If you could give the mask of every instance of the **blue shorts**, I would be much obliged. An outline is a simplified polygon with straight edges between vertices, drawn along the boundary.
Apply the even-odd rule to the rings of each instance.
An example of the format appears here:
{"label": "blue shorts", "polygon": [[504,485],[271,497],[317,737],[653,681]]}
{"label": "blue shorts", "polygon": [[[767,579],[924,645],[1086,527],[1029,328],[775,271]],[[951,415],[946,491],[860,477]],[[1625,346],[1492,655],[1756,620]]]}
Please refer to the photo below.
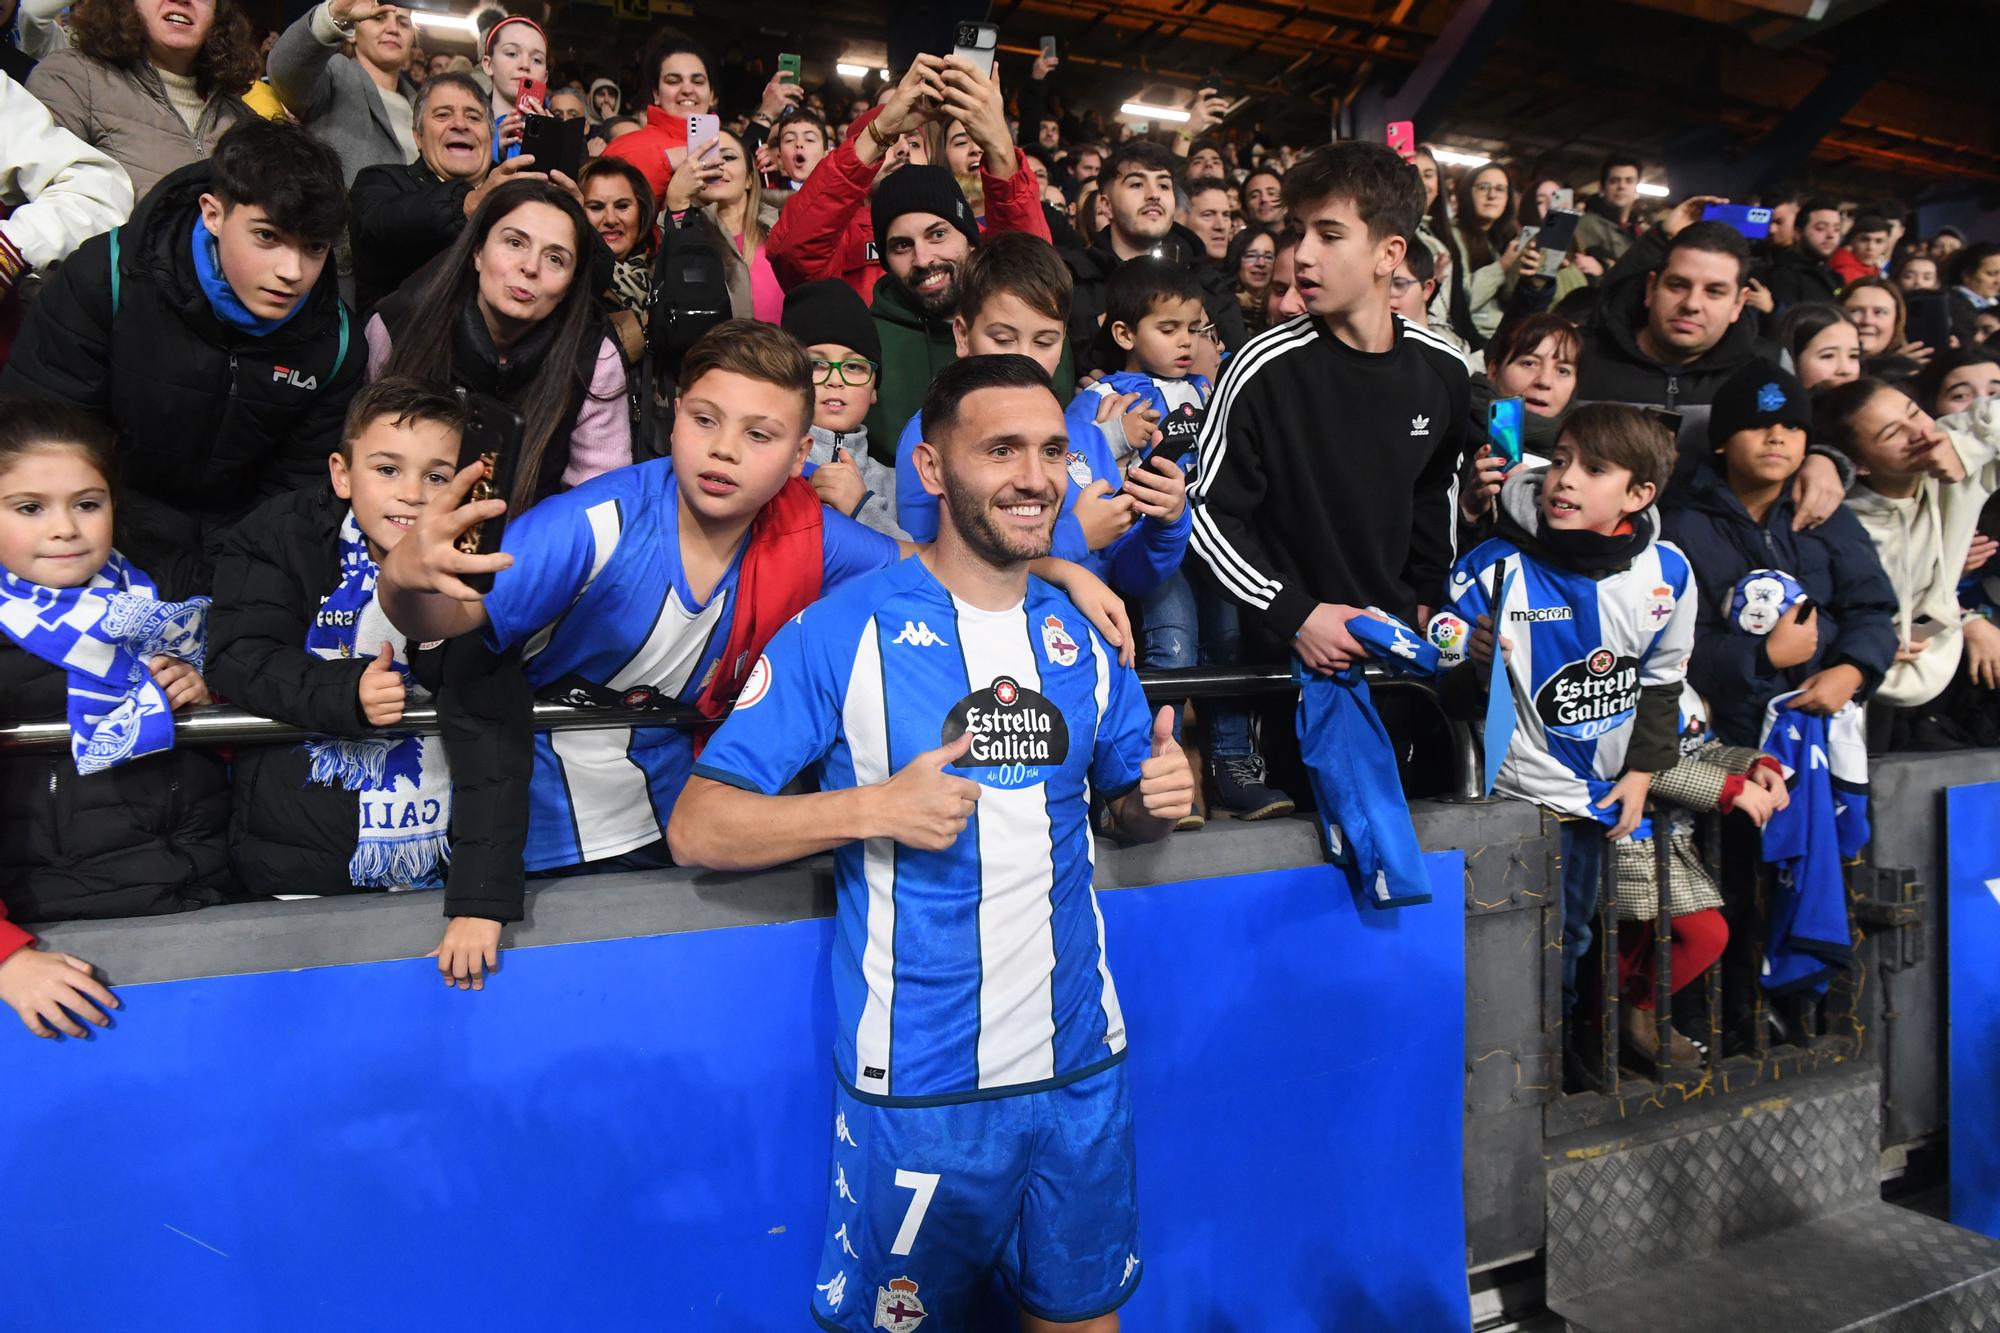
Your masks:
{"label": "blue shorts", "polygon": [[837,1082],[827,1235],[811,1308],[820,1327],[838,1333],[913,1333],[927,1318],[932,1329],[960,1329],[987,1296],[996,1270],[1027,1312],[1053,1322],[1078,1322],[1116,1310],[1136,1288],[1141,1275],[1133,1136],[1128,1083],[1123,1063],[1068,1085],[1023,1094],[933,1106],[884,1106],[863,1102]]}

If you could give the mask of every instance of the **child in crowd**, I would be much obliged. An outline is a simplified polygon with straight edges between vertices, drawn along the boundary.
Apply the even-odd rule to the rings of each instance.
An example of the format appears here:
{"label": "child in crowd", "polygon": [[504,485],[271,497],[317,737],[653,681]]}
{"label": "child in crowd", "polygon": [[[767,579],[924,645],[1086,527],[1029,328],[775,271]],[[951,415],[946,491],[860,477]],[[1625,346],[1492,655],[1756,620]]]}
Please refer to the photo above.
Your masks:
{"label": "child in crowd", "polygon": [[35,949],[35,937],[7,920],[4,902],[0,902],[0,1001],[14,1010],[23,1023],[36,1037],[53,1038],[60,1034],[81,1038],[88,1034],[78,1019],[103,1027],[110,1025],[108,1011],[119,1007],[119,1001],[98,981],[90,964],[71,955]]}
{"label": "child in crowd", "polygon": [[902,541],[907,535],[896,522],[896,470],[870,456],[864,419],[875,401],[882,346],[871,314],[855,291],[839,279],[825,279],[795,288],[788,294],[780,325],[804,345],[812,363],[816,397],[805,475],[824,504],[889,537]]}
{"label": "child in crowd", "polygon": [[1590,946],[1605,843],[1623,841],[1640,826],[1652,776],[1676,762],[1680,691],[1697,614],[1695,581],[1687,557],[1660,538],[1655,500],[1673,471],[1675,444],[1665,425],[1639,407],[1591,403],[1570,413],[1547,468],[1520,471],[1502,487],[1497,533],[1458,562],[1449,581],[1450,614],[1472,628],[1466,660],[1442,682],[1448,708],[1464,716],[1485,716],[1484,694],[1496,636],[1505,660],[1517,719],[1496,784],[1500,792],[1547,807],[1562,818],[1564,1012],[1576,1005],[1576,964]]}
{"label": "child in crowd", "polygon": [[67,715],[71,736],[67,754],[11,754],[0,762],[0,896],[13,919],[31,922],[171,913],[231,899],[226,842],[228,795],[222,765],[211,755],[175,747],[174,711],[210,701],[203,671],[208,599],[175,600],[195,578],[192,552],[174,569],[139,570],[113,547],[112,438],[100,419],[62,403],[0,398],[0,699],[0,720],[40,720]]}
{"label": "child in crowd", "polygon": [[[444,885],[456,795],[444,742],[437,736],[385,736],[379,730],[401,721],[408,699],[427,700],[440,687],[444,652],[410,643],[388,622],[374,594],[380,561],[407,535],[416,516],[456,472],[463,413],[455,396],[419,381],[389,376],[366,387],[351,405],[341,446],[328,459],[331,486],[277,496],[224,535],[217,561],[211,674],[222,693],[252,712],[319,733],[306,745],[244,746],[237,753],[230,856],[240,882],[254,892],[288,898]],[[475,990],[496,961],[501,923],[521,918],[520,906],[465,901],[455,885],[446,895],[441,971],[466,975]]]}
{"label": "child in crowd", "polygon": [[[545,697],[637,707],[686,704],[717,718],[748,688],[755,702],[763,647],[777,629],[842,580],[885,567],[914,550],[823,506],[801,473],[815,396],[810,359],[794,337],[771,325],[733,319],[708,332],[684,358],[670,456],[610,472],[541,502],[508,524],[502,554],[482,557],[458,552],[455,542],[469,526],[505,512],[502,501],[463,502],[481,470],[461,472],[383,562],[377,593],[392,622],[419,642],[480,632],[494,653],[521,647],[528,680]],[[692,769],[694,742],[685,727],[661,726],[537,735],[526,858],[529,870],[643,868],[669,864],[665,825]],[[1062,586],[1112,643],[1130,641],[1114,597],[1076,566],[1044,559],[1033,572]],[[905,643],[921,645],[945,627],[904,626]],[[480,596],[460,576],[494,572],[491,590]]]}
{"label": "child in crowd", "polygon": [[1966,411],[1937,420],[1904,394],[1879,380],[1865,377],[1815,397],[1814,416],[1817,437],[1840,448],[1854,461],[1857,477],[1845,505],[1871,540],[1897,596],[1896,630],[1899,647],[1874,697],[1891,709],[1871,710],[1871,737],[1879,748],[1934,748],[2000,744],[2000,626],[1960,605],[1960,588],[1983,507],[2000,486],[2000,398],[1977,398]]}
{"label": "child in crowd", "polygon": [[[1701,590],[1701,616],[1688,669],[1689,680],[1711,705],[1713,734],[1730,746],[1757,745],[1766,706],[1775,695],[1800,690],[1795,709],[1828,715],[1871,694],[1894,662],[1896,597],[1870,540],[1853,513],[1842,507],[1819,526],[1793,530],[1793,478],[1803,462],[1813,409],[1797,379],[1769,360],[1755,358],[1729,377],[1715,395],[1708,431],[1712,457],[1666,498],[1665,535],[1687,554]],[[1807,599],[1790,609],[1764,636],[1734,630],[1728,616],[1736,585],[1751,571],[1771,569],[1787,574],[1803,587]]]}
{"label": "child in crowd", "polygon": [[529,17],[515,15],[503,18],[485,34],[481,68],[491,83],[491,109],[495,123],[492,141],[494,162],[501,162],[520,154],[525,125],[525,114],[547,114],[547,108],[536,102],[523,111],[520,96],[523,83],[532,79],[546,86],[548,41],[542,26]]}

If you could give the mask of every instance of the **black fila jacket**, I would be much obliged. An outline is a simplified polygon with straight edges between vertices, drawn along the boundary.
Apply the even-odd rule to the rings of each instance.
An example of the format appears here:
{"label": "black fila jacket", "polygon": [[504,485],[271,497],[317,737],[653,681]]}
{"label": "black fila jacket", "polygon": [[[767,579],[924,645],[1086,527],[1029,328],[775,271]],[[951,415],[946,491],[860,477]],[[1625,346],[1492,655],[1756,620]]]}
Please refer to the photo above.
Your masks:
{"label": "black fila jacket", "polygon": [[1217,385],[1200,438],[1192,544],[1221,586],[1276,640],[1288,643],[1317,603],[1373,605],[1413,622],[1417,605],[1440,605],[1453,559],[1457,480],[1462,455],[1476,444],[1465,364],[1449,346],[1397,316],[1395,343],[1387,353],[1361,353],[1336,338],[1317,317],[1304,314],[1255,336],[1232,358]]}

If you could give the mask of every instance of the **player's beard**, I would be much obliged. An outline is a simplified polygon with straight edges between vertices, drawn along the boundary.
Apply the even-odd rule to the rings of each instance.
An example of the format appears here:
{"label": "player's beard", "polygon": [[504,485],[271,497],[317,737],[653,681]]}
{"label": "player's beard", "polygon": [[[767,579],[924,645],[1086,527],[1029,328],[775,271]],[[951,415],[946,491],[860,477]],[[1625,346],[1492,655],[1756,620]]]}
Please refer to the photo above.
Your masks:
{"label": "player's beard", "polygon": [[[1040,494],[1011,488],[1001,496],[981,497],[965,487],[948,467],[940,474],[945,490],[944,500],[954,529],[970,551],[998,569],[1036,560],[1051,554],[1054,522],[1061,495],[1052,486]],[[1008,532],[995,521],[993,511],[998,506],[1036,502],[1044,503],[1046,523],[1035,533]]]}

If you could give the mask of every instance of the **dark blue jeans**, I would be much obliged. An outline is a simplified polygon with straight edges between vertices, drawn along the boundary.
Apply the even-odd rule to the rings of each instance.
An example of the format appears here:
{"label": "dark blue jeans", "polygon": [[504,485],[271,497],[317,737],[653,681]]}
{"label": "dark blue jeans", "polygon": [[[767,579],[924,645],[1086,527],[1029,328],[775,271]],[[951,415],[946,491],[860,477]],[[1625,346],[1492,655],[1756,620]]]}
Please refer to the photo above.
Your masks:
{"label": "dark blue jeans", "polygon": [[1578,963],[1591,945],[1606,846],[1603,826],[1590,819],[1564,821],[1561,826],[1563,910],[1562,924],[1563,938],[1562,980],[1564,1013],[1566,1017],[1575,1009],[1577,998],[1576,978]]}

